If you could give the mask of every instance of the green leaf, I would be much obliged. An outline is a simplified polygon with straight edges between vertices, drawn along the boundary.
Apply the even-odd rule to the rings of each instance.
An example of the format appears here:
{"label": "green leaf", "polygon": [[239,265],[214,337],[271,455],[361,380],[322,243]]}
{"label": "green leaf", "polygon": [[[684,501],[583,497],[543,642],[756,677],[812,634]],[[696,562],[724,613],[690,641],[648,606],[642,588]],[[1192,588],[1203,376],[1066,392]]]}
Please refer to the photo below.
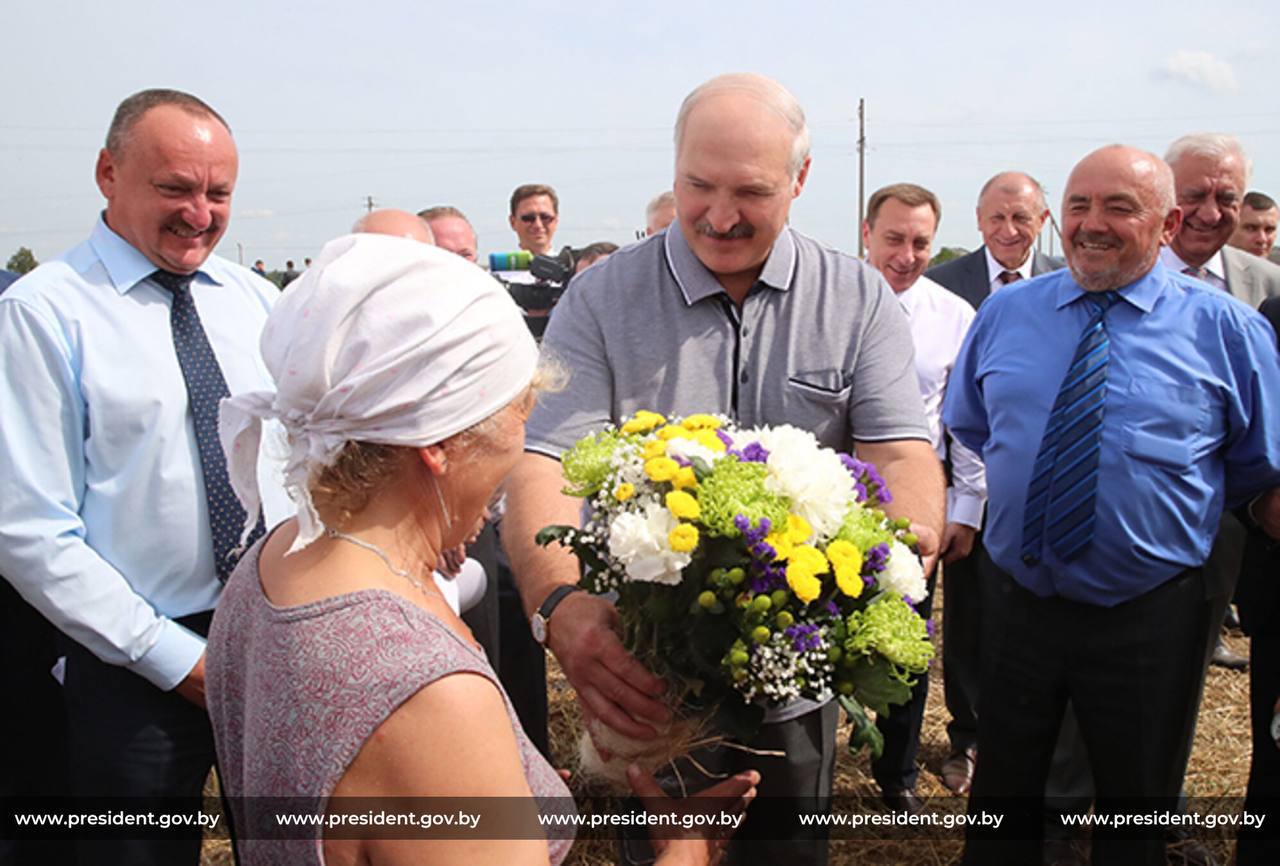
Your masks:
{"label": "green leaf", "polygon": [[848,747],[850,754],[856,757],[865,746],[872,760],[879,758],[883,751],[884,737],[875,724],[867,715],[863,706],[852,696],[842,695],[838,697],[840,705],[844,708],[852,723],[852,729],[849,739]]}
{"label": "green leaf", "polygon": [[574,530],[574,527],[566,525],[549,525],[536,532],[535,541],[539,546],[547,546],[553,542],[557,542],[564,543],[563,540],[566,534]]}
{"label": "green leaf", "polygon": [[864,706],[873,710],[878,714],[888,714],[891,706],[905,704],[911,698],[911,685],[896,677],[890,664],[883,661],[878,662],[869,658],[863,658],[853,670],[851,678],[855,688],[854,697]]}

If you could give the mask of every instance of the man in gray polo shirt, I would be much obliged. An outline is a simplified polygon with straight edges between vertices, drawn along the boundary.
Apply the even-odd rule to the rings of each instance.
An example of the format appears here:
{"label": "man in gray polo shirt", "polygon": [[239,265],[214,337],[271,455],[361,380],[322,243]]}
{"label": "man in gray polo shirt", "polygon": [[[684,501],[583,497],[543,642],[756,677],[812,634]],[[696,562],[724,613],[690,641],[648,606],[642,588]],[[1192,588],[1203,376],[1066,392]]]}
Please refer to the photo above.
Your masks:
{"label": "man in gray polo shirt", "polygon": [[[943,521],[944,488],[940,465],[931,447],[915,377],[909,326],[893,294],[872,268],[798,234],[786,226],[790,203],[801,191],[809,168],[808,135],[802,109],[783,87],[757,75],[728,75],[706,82],[687,97],[675,123],[677,220],[663,233],[620,251],[575,279],[553,316],[543,343],[569,367],[569,388],[542,398],[528,425],[527,453],[509,480],[506,543],[526,608],[576,690],[585,713],[632,737],[652,737],[669,712],[662,700],[664,685],[623,649],[614,630],[618,618],[611,602],[560,588],[578,580],[577,562],[564,550],[537,548],[532,537],[544,524],[577,522],[579,502],[563,495],[558,456],[584,434],[644,408],[672,415],[719,411],[745,425],[790,424],[812,431],[824,445],[856,453],[878,465],[895,497],[891,512],[912,517],[931,569]],[[761,770],[760,796],[829,797],[834,763],[835,706],[806,703],[773,713],[751,746],[786,751],[783,759],[720,750],[723,770],[735,763]],[[826,862],[825,840],[750,843],[734,855],[752,862]]]}

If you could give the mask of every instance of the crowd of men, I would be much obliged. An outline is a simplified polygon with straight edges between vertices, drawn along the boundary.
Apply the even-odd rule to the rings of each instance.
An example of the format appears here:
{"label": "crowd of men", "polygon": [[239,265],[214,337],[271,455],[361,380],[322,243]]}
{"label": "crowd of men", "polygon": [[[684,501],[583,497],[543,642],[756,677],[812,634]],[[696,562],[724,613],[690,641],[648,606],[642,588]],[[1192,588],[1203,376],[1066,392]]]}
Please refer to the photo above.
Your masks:
{"label": "crowd of men", "polygon": [[[944,575],[943,659],[950,755],[937,772],[976,811],[1006,812],[1003,831],[969,830],[966,863],[1086,862],[1055,812],[1092,808],[1105,813],[1178,803],[1208,663],[1230,660],[1218,641],[1233,595],[1251,642],[1252,765],[1246,807],[1264,812],[1280,793],[1280,567],[1280,267],[1270,261],[1279,213],[1273,198],[1247,190],[1252,163],[1232,136],[1200,133],[1175,140],[1163,157],[1115,144],[1085,155],[1067,178],[1061,214],[1064,263],[1036,250],[1050,210],[1039,181],[1021,170],[1000,170],[976,194],[980,249],[930,269],[942,209],[936,194],[912,182],[882,187],[867,201],[865,262],[816,242],[787,224],[812,164],[803,109],[781,85],[756,75],[724,75],[703,83],[681,104],[675,127],[675,181],[646,207],[646,238],[624,248],[578,250],[569,289],[547,310],[543,344],[569,367],[570,386],[541,400],[529,422],[526,454],[506,485],[506,509],[474,552],[496,580],[468,620],[492,657],[533,742],[547,751],[544,647],[556,656],[586,715],[630,737],[654,737],[668,715],[663,684],[625,651],[611,601],[576,590],[578,565],[566,552],[533,544],[541,526],[578,520],[578,502],[562,494],[558,455],[584,433],[643,408],[671,414],[718,411],[747,424],[791,424],[878,466],[894,495],[889,514],[911,519],[932,590],[918,610],[930,617],[937,563]],[[229,126],[214,109],[187,93],[150,89],[120,104],[95,169],[106,207],[87,240],[13,284],[0,296],[0,574],[4,678],[25,711],[6,715],[2,793],[165,797],[194,810],[215,755],[203,699],[204,639],[244,523],[215,433],[218,400],[234,392],[270,387],[258,357],[259,332],[278,291],[263,276],[212,255],[227,226],[239,161]],[[770,709],[750,751],[706,749],[698,764],[717,773],[759,768],[761,797],[831,798],[836,750],[837,705],[802,701]],[[871,768],[889,809],[914,813],[927,678],[919,679],[909,703],[878,719],[886,747]],[[373,211],[352,229],[408,236],[477,261],[478,237],[465,215],[449,205],[418,212]],[[517,187],[508,214],[521,251],[551,257],[560,201],[549,185]],[[181,838],[96,840],[81,847],[82,863],[198,863],[199,832]],[[809,832],[730,846],[730,862],[826,862],[827,839]],[[1092,863],[1165,863],[1164,831],[1130,835],[1094,828]],[[1240,863],[1277,863],[1277,828],[1239,837]],[[263,528],[291,513],[270,464],[262,465]],[[0,840],[0,862],[61,862],[62,849],[21,850]],[[622,860],[644,863],[643,840],[626,840]]]}

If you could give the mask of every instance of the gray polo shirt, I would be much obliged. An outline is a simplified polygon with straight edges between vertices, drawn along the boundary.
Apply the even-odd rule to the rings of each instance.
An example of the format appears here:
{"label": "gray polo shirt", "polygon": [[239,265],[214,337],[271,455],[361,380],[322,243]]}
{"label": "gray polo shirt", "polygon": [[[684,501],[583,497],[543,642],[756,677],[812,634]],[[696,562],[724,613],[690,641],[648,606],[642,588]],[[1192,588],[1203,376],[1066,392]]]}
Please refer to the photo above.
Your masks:
{"label": "gray polo shirt", "polygon": [[677,222],[664,232],[617,252],[576,277],[555,309],[542,344],[567,365],[571,378],[565,390],[541,396],[527,426],[527,449],[556,458],[582,436],[645,408],[671,416],[699,412],[724,413],[744,426],[789,424],[813,432],[823,445],[849,452],[855,440],[930,439],[914,370],[912,339],[907,320],[887,284],[873,268],[787,228],[778,237],[758,281],[739,310],[684,240]]}

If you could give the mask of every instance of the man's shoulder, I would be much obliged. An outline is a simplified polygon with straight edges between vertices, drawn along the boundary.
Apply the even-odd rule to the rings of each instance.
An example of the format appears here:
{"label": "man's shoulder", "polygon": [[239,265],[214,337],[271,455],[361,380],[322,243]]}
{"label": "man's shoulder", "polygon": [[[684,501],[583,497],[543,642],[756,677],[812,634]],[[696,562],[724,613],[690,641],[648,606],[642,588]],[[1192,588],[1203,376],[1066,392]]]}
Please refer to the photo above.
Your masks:
{"label": "man's shoulder", "polygon": [[255,298],[267,302],[268,308],[280,292],[275,285],[251,269],[214,254],[208,257],[200,269],[218,282],[239,288]]}
{"label": "man's shoulder", "polygon": [[48,305],[58,307],[83,299],[86,288],[110,287],[110,277],[87,239],[52,259],[41,264],[12,283],[1,297],[6,301],[15,302],[37,307]]}
{"label": "man's shoulder", "polygon": [[1262,257],[1256,256],[1251,253],[1228,246],[1224,246],[1221,251],[1224,262],[1224,269],[1231,270],[1247,270],[1253,273],[1262,283],[1268,287],[1268,293],[1273,295],[1280,294],[1280,266]]}
{"label": "man's shoulder", "polygon": [[974,272],[975,264],[980,264],[985,272],[985,262],[984,247],[930,268],[926,270],[924,276],[952,291],[962,282],[968,279]]}

